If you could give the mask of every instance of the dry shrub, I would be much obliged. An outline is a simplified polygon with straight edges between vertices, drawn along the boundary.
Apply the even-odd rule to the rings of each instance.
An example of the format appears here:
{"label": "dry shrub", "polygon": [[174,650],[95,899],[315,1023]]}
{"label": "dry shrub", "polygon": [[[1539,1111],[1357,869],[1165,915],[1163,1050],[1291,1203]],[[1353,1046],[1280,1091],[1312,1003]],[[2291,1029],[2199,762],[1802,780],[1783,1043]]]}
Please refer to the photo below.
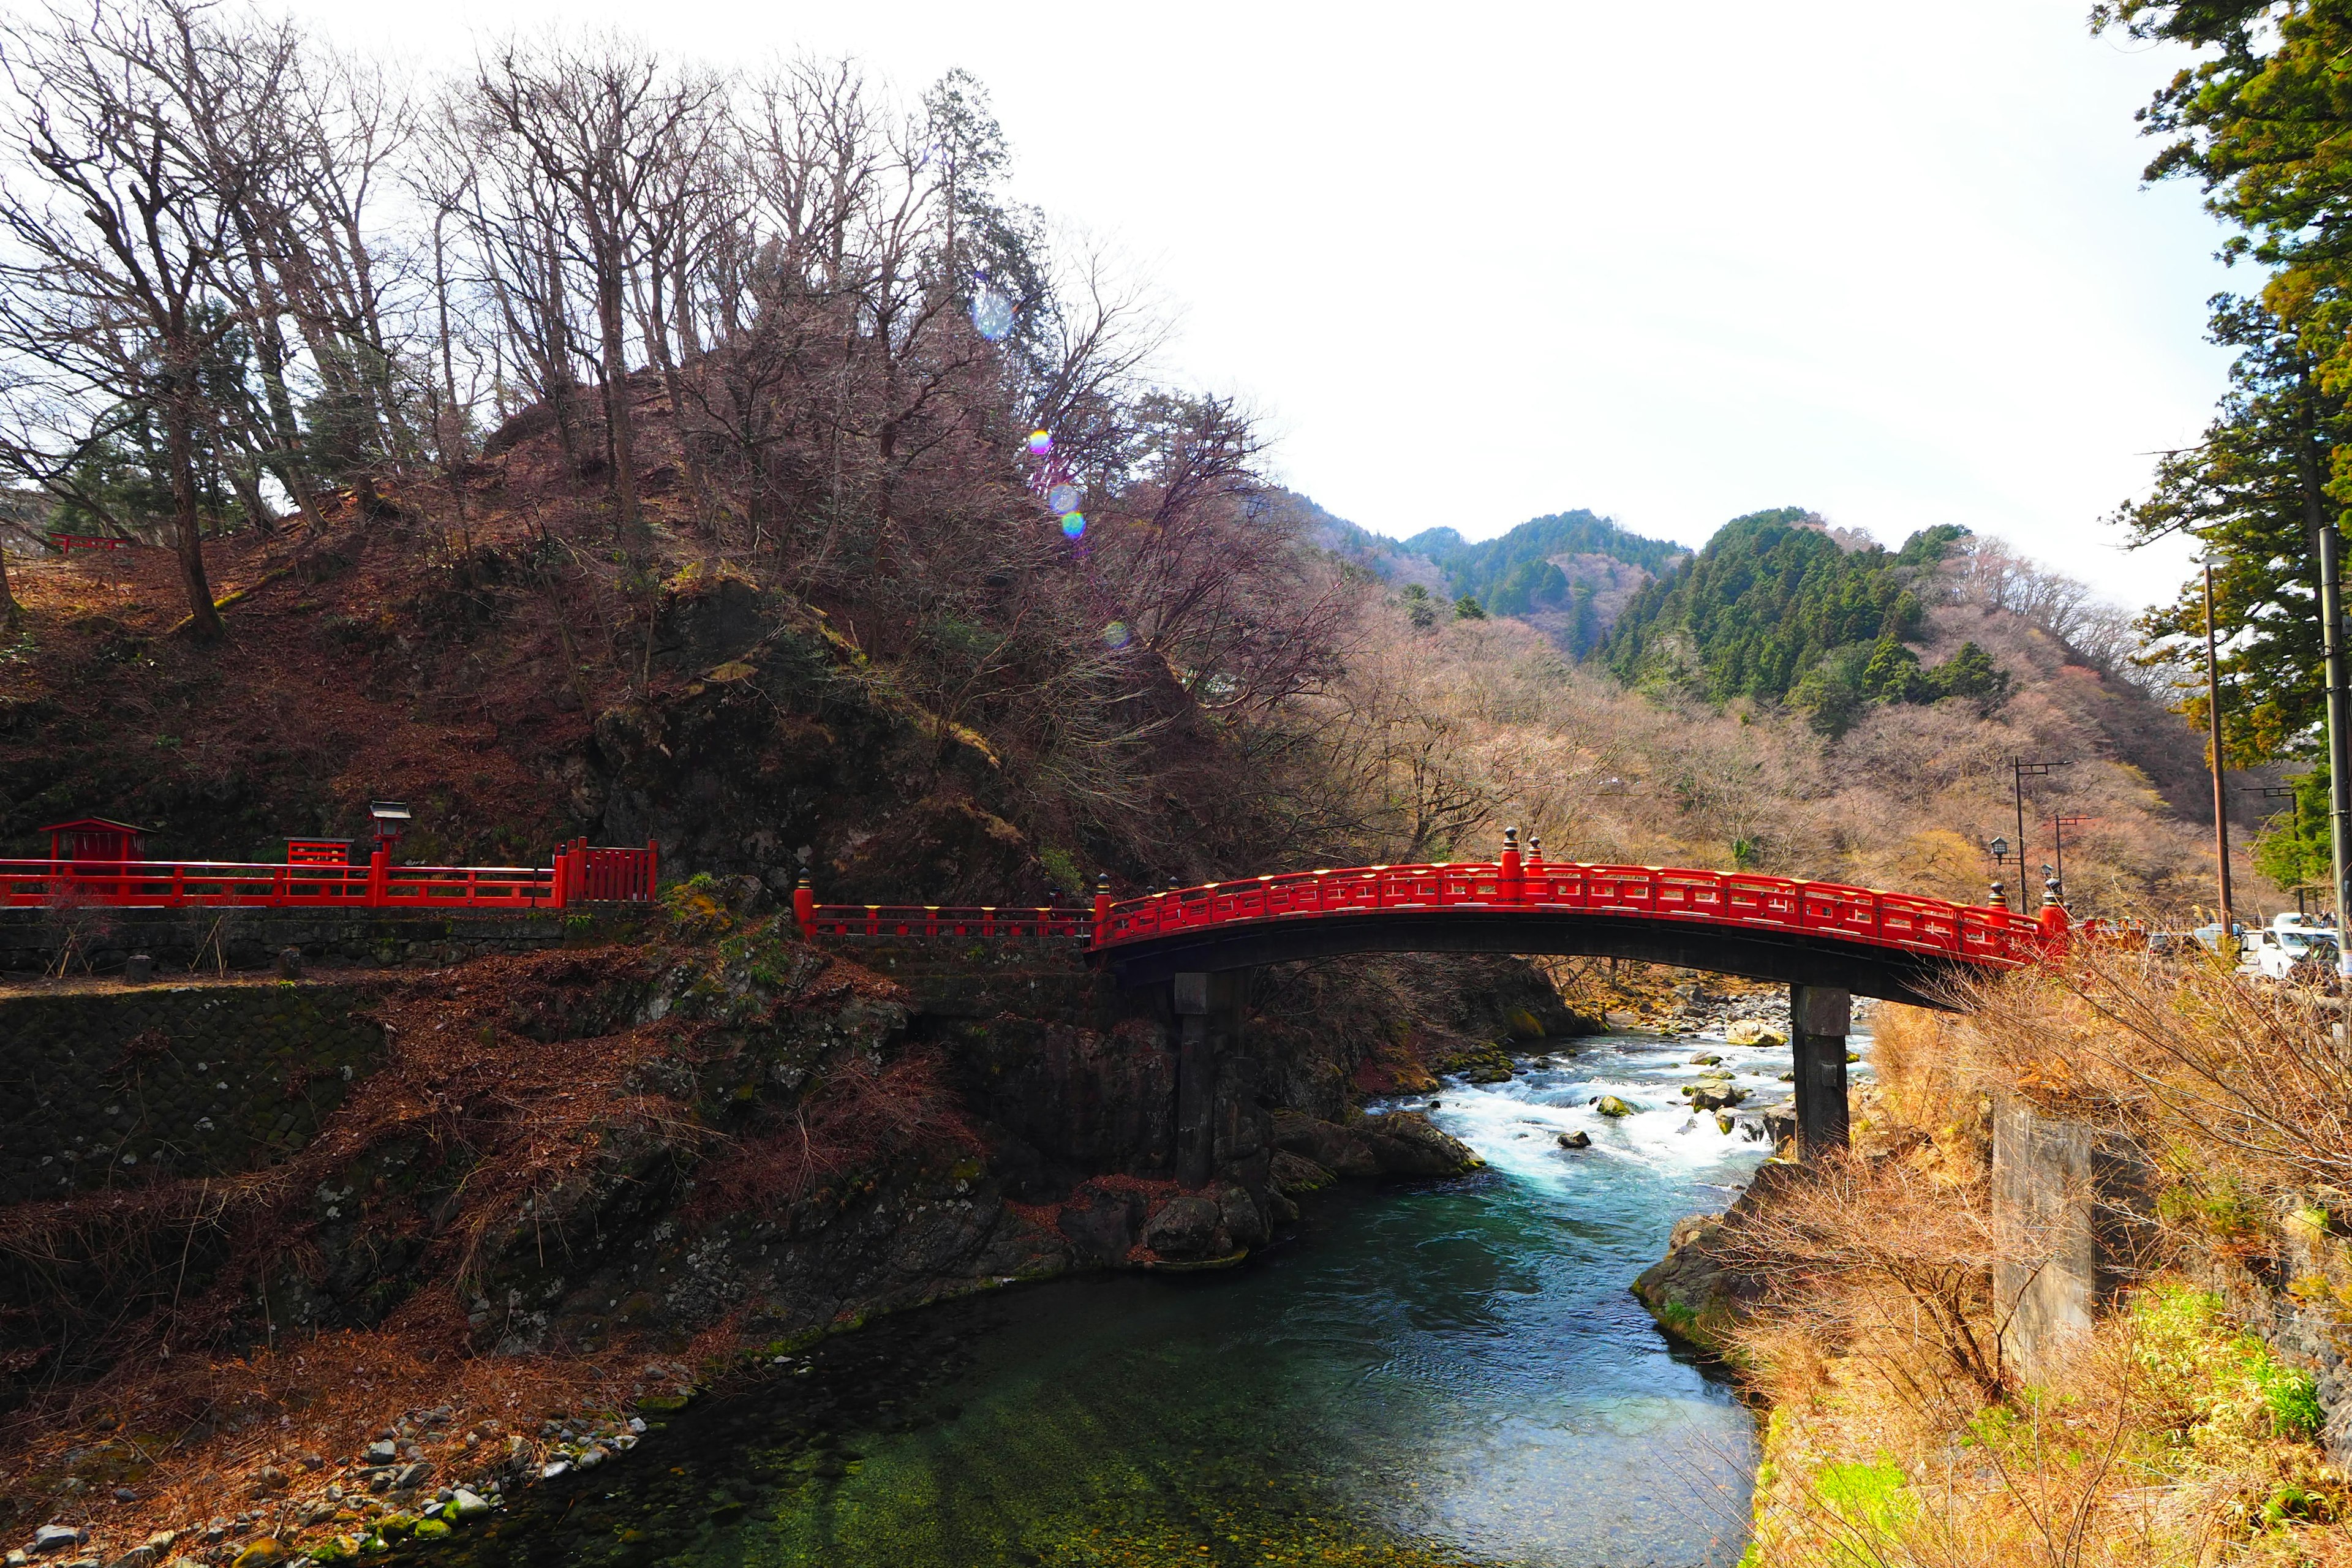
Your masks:
{"label": "dry shrub", "polygon": [[698,1224],[725,1214],[752,1211],[804,1198],[817,1184],[895,1164],[909,1155],[973,1154],[983,1147],[957,1095],[943,1080],[944,1055],[936,1049],[918,1049],[878,1066],[862,1056],[848,1057],[806,1094],[788,1115],[771,1113],[766,1124],[705,1167],[686,1214]]}
{"label": "dry shrub", "polygon": [[1885,1098],[1886,1114],[1896,1123],[1927,1132],[1942,1153],[1982,1167],[1990,1162],[1985,1086],[1964,1043],[1961,1021],[1951,1014],[1882,1002],[1871,1013],[1873,1077]]}
{"label": "dry shrub", "polygon": [[[2317,1563],[2352,1560],[2344,1479],[2322,1461],[2315,1385],[2230,1321],[2221,1298],[2146,1275],[2093,1330],[2043,1353],[2027,1387],[2000,1361],[1992,1262],[2025,1262],[2039,1239],[1990,1226],[1987,1186],[1975,1162],[1922,1161],[1916,1152],[1833,1163],[1765,1183],[1726,1258],[1766,1280],[1764,1302],[1738,1336],[1775,1400],[1769,1461],[1759,1487],[1759,1563],[1925,1565]],[[2081,942],[2067,962],[1977,986],[1969,1016],[1881,1013],[1878,1059],[1890,1107],[1935,1127],[1996,1090],[2156,1151],[2175,1182],[2167,1216],[2189,1223],[2208,1258],[2300,1250],[2331,1279],[2347,1272],[2331,1234],[2352,1163],[2352,1061],[2327,1000],[2285,988],[2248,986],[2216,963]]]}
{"label": "dry shrub", "polygon": [[[2001,1397],[2004,1380],[1991,1287],[1996,1240],[1983,1186],[1953,1184],[1894,1158],[1835,1158],[1807,1164],[1768,1166],[1718,1249],[1726,1266],[1765,1284],[1759,1321],[1785,1346],[1792,1332],[1868,1367],[1909,1403],[1923,1408],[1971,1407]],[[1748,1347],[1760,1359],[1771,1347],[1760,1338]]]}
{"label": "dry shrub", "polygon": [[2295,987],[2249,984],[2202,955],[2178,960],[2114,945],[2079,943],[2065,963],[2007,977],[1979,990],[1978,1009],[1960,1032],[1977,1072],[2003,1079],[2048,1110],[2137,1136],[2178,1172],[2222,1173],[2231,1184],[2253,1194],[2315,1199],[2335,1214],[2352,1214],[2352,1059],[2334,999]]}

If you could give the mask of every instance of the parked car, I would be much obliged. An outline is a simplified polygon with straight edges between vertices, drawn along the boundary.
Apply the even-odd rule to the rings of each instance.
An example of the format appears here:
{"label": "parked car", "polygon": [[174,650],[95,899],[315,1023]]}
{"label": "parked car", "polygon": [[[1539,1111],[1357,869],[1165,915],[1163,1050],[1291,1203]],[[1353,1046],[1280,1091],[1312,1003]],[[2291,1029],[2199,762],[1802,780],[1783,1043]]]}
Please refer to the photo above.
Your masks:
{"label": "parked car", "polygon": [[2299,915],[2281,914],[2269,926],[2251,932],[2242,946],[2239,973],[2282,982],[2292,978],[2306,984],[2336,969],[2339,950],[2337,932],[2330,928],[2316,926]]}

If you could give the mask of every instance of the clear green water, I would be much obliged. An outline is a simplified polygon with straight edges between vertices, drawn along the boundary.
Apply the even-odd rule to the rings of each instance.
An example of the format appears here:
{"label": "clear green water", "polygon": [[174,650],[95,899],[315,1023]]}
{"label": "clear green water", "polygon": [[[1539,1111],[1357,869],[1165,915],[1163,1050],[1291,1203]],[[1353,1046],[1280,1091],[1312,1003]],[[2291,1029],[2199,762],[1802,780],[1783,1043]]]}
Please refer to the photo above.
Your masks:
{"label": "clear green water", "polygon": [[[1694,1041],[1578,1041],[1550,1068],[1492,1088],[1447,1087],[1434,1118],[1488,1158],[1490,1170],[1468,1181],[1326,1194],[1295,1237],[1226,1274],[1097,1276],[1008,1290],[890,1320],[826,1344],[761,1388],[690,1409],[620,1463],[540,1489],[489,1530],[452,1543],[454,1554],[486,1564],[671,1563],[887,1568],[1279,1563],[1627,1565],[1727,1563],[1738,1555],[1754,1457],[1753,1424],[1725,1385],[1664,1341],[1626,1289],[1684,1214],[1722,1207],[1763,1152],[1675,1105]],[[1774,1088],[1786,1054],[1725,1051],[1756,1088]],[[1612,1123],[1586,1106],[1602,1092],[1653,1108]],[[1558,1132],[1592,1131],[1594,1149],[1561,1151]]]}

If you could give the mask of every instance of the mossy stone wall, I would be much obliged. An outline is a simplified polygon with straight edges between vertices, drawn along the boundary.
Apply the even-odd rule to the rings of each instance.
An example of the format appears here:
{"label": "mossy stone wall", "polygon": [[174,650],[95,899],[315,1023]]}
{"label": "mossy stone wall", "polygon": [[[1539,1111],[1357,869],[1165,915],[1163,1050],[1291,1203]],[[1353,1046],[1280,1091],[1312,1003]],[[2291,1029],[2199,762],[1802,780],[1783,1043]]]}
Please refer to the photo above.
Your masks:
{"label": "mossy stone wall", "polygon": [[153,985],[121,990],[0,995],[0,1204],[169,1178],[226,1174],[268,1165],[304,1145],[357,1081],[379,1066],[386,1050],[383,1028],[361,1014],[373,993],[362,984],[283,982],[242,984]]}

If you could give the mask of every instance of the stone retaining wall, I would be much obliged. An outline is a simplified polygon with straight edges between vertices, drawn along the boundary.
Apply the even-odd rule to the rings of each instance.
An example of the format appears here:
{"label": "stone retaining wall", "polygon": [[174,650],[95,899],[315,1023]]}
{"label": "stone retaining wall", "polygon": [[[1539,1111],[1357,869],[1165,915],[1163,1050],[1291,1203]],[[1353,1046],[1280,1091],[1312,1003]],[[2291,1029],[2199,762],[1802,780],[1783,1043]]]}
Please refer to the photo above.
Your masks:
{"label": "stone retaining wall", "polygon": [[364,984],[289,983],[186,985],[0,996],[0,1204],[62,1196],[78,1190],[131,1185],[160,1178],[227,1174],[269,1164],[306,1143],[354,1083],[382,1063],[386,1041],[382,1027],[362,1015],[373,992]]}
{"label": "stone retaining wall", "polygon": [[158,973],[268,968],[286,947],[299,948],[309,959],[379,965],[445,965],[475,957],[559,947],[568,939],[609,938],[644,917],[636,912],[531,911],[528,912],[237,908],[131,909],[38,907],[0,910],[0,972],[38,973],[120,973],[130,953],[146,953],[155,960]]}

